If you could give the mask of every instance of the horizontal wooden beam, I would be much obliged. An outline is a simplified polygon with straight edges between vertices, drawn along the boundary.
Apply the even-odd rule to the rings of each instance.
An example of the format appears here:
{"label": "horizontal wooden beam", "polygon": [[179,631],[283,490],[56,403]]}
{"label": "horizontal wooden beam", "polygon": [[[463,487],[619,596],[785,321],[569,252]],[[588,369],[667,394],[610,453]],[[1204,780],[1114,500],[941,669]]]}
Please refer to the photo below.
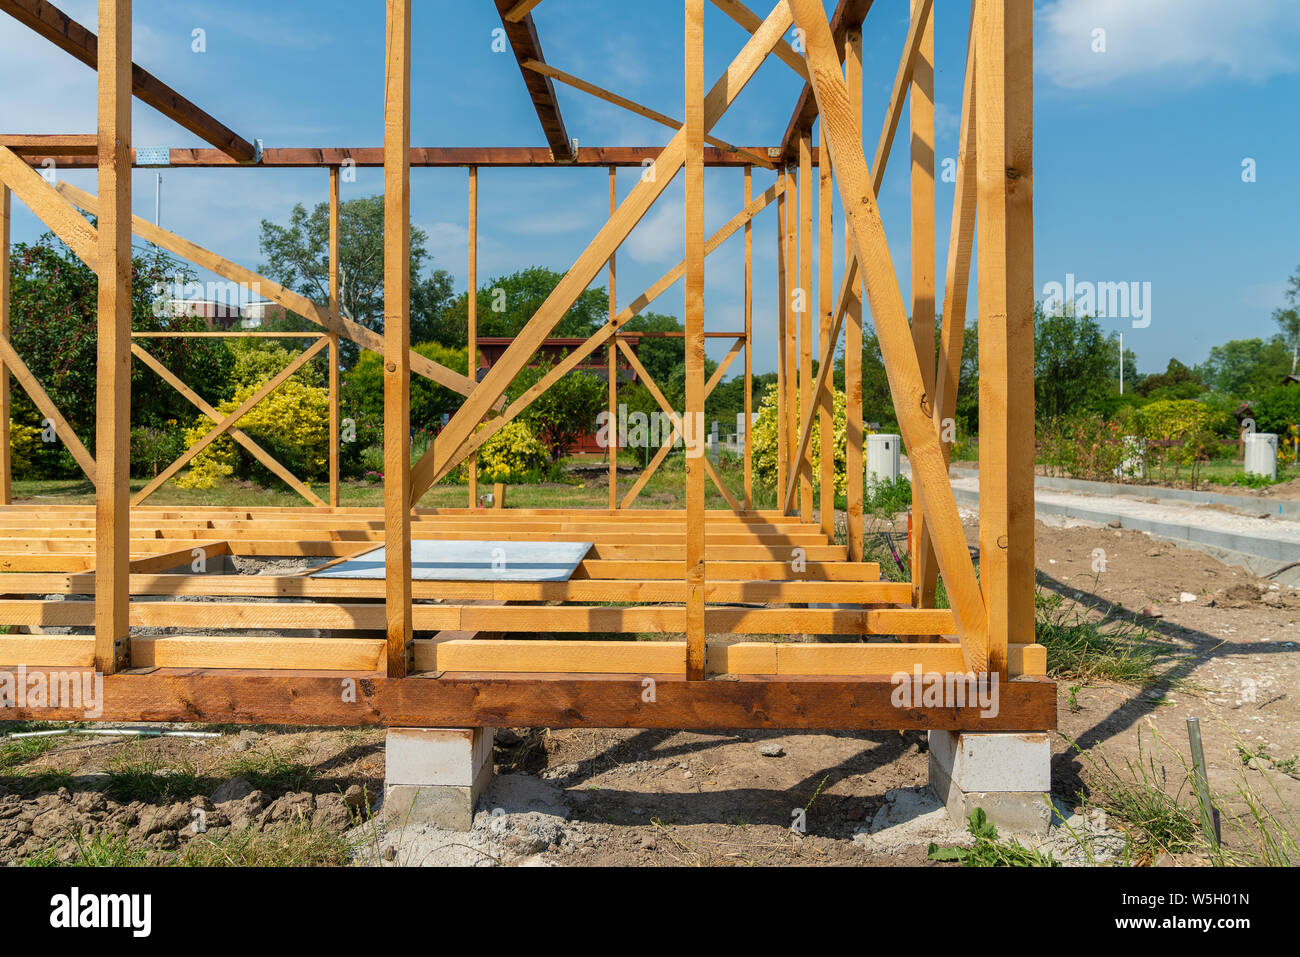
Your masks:
{"label": "horizontal wooden beam", "polygon": [[[250,163],[257,157],[254,145],[240,136],[137,64],[132,64],[132,91],[136,97],[219,150],[233,162]],[[98,68],[98,37],[45,0],[0,0],[0,9],[94,70]]]}
{"label": "horizontal wooden beam", "polygon": [[[444,147],[411,149],[411,166],[437,168],[475,166],[484,167],[642,167],[645,160],[654,160],[664,149],[660,146],[579,147],[571,162],[556,161],[547,147]],[[259,168],[327,168],[348,166],[382,168],[382,147],[299,148],[265,148]],[[733,152],[714,147],[705,147],[704,164],[711,167],[742,167],[754,165],[753,155],[764,156],[774,163],[780,154],[780,147],[742,146]],[[216,149],[170,149],[168,166],[179,168],[231,168],[244,167]],[[43,159],[53,159],[63,169],[95,168],[94,155],[44,153],[15,148],[30,164],[39,166]],[[19,146],[31,137],[0,136],[0,145],[8,145],[11,140]],[[813,166],[819,163],[818,150],[813,148]]]}
{"label": "horizontal wooden beam", "polygon": [[[1056,683],[1045,679],[1022,679],[999,684],[996,714],[974,701],[955,707],[896,706],[897,684],[882,676],[824,678],[743,676],[728,680],[688,681],[677,675],[556,675],[524,677],[489,673],[462,673],[394,679],[372,672],[300,672],[159,669],[149,673],[104,675],[102,708],[89,716],[85,707],[34,707],[27,703],[4,710],[10,720],[193,721],[212,723],[396,727],[470,727],[483,726],[767,729],[1039,731],[1056,729]],[[28,668],[24,676],[30,680],[50,682],[50,673]],[[351,677],[353,694],[340,694],[341,682]],[[644,696],[646,677],[653,679],[655,695]],[[17,683],[13,672],[7,682],[0,676],[0,688]]]}

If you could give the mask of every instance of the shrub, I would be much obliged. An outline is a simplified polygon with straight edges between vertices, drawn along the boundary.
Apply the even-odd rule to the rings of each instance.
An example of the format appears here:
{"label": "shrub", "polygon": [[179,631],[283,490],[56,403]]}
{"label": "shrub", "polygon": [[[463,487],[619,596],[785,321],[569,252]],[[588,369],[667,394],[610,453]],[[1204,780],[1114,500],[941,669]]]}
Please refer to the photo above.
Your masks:
{"label": "shrub", "polygon": [[1217,449],[1216,424],[1217,414],[1203,403],[1193,400],[1161,400],[1147,405],[1136,411],[1137,420],[1147,444],[1148,471],[1156,471],[1161,479],[1165,478],[1171,466],[1175,480],[1181,468],[1188,467],[1192,468],[1192,482],[1196,481],[1200,465],[1210,460]]}
{"label": "shrub", "polygon": [[[755,478],[765,487],[775,488],[778,467],[778,440],[782,433],[782,424],[778,422],[778,389],[773,383],[764,391],[756,420],[751,430],[750,439],[753,443],[752,459]],[[835,493],[840,495],[846,494],[846,408],[844,395],[836,391],[834,398],[833,421]],[[820,414],[814,418],[810,445],[813,475],[819,475],[821,450]]]}
{"label": "shrub", "polygon": [[36,461],[42,445],[40,437],[41,429],[11,421],[10,426],[10,440],[11,474],[13,478],[18,479],[43,477],[37,473]]}
{"label": "shrub", "polygon": [[537,481],[544,475],[551,462],[549,450],[523,421],[515,420],[503,427],[487,440],[479,450],[478,467],[480,478],[489,482],[520,482]]}
{"label": "shrub", "polygon": [[[329,401],[327,391],[290,379],[241,418],[236,425],[301,480],[327,476],[329,461]],[[176,483],[183,488],[213,488],[221,478],[233,476],[270,481],[270,473],[227,434],[213,442],[191,460],[190,471]],[[231,413],[261,386],[247,385],[217,408],[220,413]],[[210,428],[210,423],[201,422],[185,432],[186,449],[197,442]]]}
{"label": "shrub", "polygon": [[170,419],[163,427],[139,426],[131,428],[130,441],[130,464],[132,475],[138,477],[152,477],[186,450],[186,430],[174,419]]}

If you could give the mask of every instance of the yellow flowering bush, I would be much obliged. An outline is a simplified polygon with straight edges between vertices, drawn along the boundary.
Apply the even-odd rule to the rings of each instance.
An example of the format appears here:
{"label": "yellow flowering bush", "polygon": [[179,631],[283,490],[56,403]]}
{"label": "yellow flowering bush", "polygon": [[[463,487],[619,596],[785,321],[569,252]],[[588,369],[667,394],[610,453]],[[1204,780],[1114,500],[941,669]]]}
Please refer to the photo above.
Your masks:
{"label": "yellow flowering bush", "polygon": [[27,478],[34,477],[35,455],[41,449],[40,428],[17,423],[11,420],[10,425],[10,440],[11,474],[14,478]]}
{"label": "yellow flowering bush", "polygon": [[[749,438],[753,445],[752,457],[754,473],[757,480],[766,487],[775,487],[778,470],[778,442],[781,431],[778,419],[778,394],[776,384],[768,386],[762,397],[757,418],[751,429]],[[835,391],[833,412],[834,464],[834,486],[836,494],[846,494],[846,401],[843,393]],[[810,446],[814,476],[820,475],[821,440],[820,431],[820,414],[814,418]]]}
{"label": "yellow flowering bush", "polygon": [[484,443],[479,452],[479,475],[483,480],[491,482],[518,482],[534,479],[550,465],[550,457],[548,449],[523,422],[516,420],[503,427]]}
{"label": "yellow flowering bush", "polygon": [[[327,475],[329,460],[329,403],[327,391],[290,379],[246,413],[236,425],[302,480]],[[248,476],[264,468],[227,434],[210,444],[192,459],[189,472],[176,482],[183,488],[208,489],[231,475]],[[258,383],[245,386],[217,407],[219,413],[228,414],[237,408],[262,385]],[[199,441],[213,425],[205,419],[186,432],[185,439],[187,449]]]}

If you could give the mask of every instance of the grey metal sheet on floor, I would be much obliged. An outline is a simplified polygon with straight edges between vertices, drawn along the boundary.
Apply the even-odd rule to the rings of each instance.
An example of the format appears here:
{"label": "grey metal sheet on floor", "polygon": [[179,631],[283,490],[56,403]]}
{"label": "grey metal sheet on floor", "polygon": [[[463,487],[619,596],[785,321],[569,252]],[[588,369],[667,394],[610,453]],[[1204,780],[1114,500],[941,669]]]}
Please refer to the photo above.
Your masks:
{"label": "grey metal sheet on floor", "polygon": [[[440,581],[510,581],[523,582],[568,581],[593,544],[589,542],[515,541],[465,541],[417,540],[412,542],[412,579]],[[385,547],[381,547],[315,573],[312,577],[351,579],[381,579],[385,577]]]}

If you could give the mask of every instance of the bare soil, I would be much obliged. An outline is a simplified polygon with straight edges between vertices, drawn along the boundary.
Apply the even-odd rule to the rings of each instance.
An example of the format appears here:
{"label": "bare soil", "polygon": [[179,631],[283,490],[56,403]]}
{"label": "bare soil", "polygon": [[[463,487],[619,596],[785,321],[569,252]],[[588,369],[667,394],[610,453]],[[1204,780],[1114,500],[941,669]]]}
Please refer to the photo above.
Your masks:
{"label": "bare soil", "polygon": [[[1186,717],[1201,719],[1212,789],[1225,796],[1225,839],[1232,848],[1249,851],[1250,837],[1236,835],[1231,825],[1245,811],[1236,789],[1246,785],[1276,812],[1300,806],[1300,772],[1286,760],[1300,755],[1299,649],[1300,591],[1262,581],[1198,552],[1155,541],[1138,532],[1082,526],[1037,525],[1037,562],[1043,590],[1065,596],[1062,611],[1141,618],[1160,643],[1165,684],[1152,688],[1067,681],[1059,682],[1059,734],[1053,737],[1053,792],[1076,808],[1107,762],[1126,777],[1129,764],[1148,763],[1169,792],[1188,805]],[[534,775],[564,790],[570,822],[582,835],[551,844],[534,855],[540,863],[633,865],[730,864],[918,865],[929,863],[923,844],[874,855],[852,838],[884,805],[890,789],[921,787],[927,779],[927,739],[920,733],[805,733],[510,729],[498,735],[496,773]],[[75,836],[114,831],[145,848],[153,861],[173,862],[193,840],[213,841],[241,827],[270,831],[303,821],[332,833],[361,833],[385,774],[382,730],[221,729],[220,739],[61,737],[45,752],[0,769],[0,862],[17,863],[44,852],[69,861],[76,856]],[[181,769],[193,794],[141,798],[114,792],[112,772],[130,768]],[[195,807],[206,809],[208,830],[196,835],[192,820]],[[806,835],[790,829],[797,809],[806,811]],[[248,767],[261,768],[266,777],[248,784]],[[779,744],[780,756],[764,756],[761,747]]]}

